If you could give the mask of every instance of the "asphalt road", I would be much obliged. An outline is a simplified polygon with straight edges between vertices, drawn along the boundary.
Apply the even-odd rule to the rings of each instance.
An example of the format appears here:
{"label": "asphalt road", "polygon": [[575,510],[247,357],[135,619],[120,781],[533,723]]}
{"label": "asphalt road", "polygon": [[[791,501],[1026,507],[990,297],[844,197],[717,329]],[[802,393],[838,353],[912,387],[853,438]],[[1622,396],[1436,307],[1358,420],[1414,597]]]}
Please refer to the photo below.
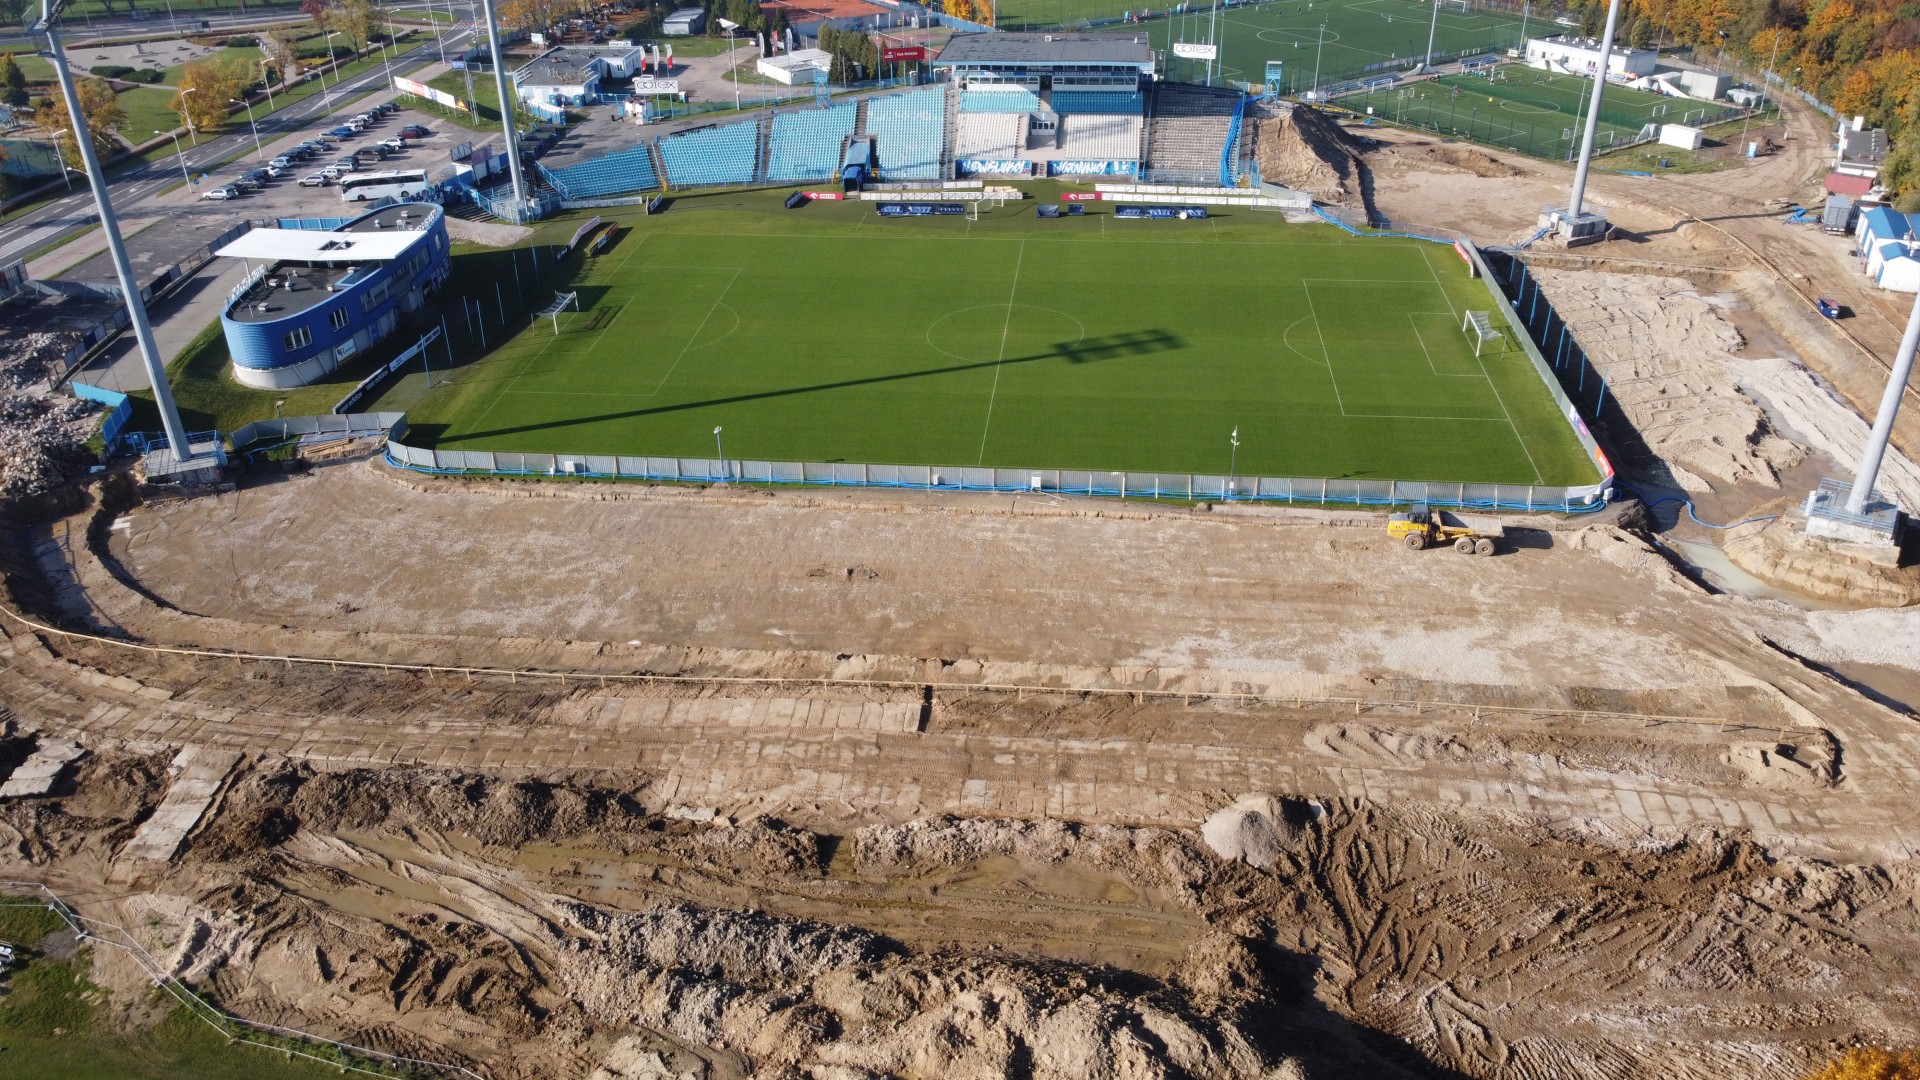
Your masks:
{"label": "asphalt road", "polygon": [[[78,184],[73,194],[59,198],[0,226],[0,267],[29,256],[32,252],[98,226],[98,217],[90,191]],[[125,219],[131,211],[164,189],[181,181],[181,158],[172,155],[110,176],[109,187],[115,212]],[[306,128],[329,113],[327,94],[316,94],[257,121],[261,142]],[[187,151],[185,157],[188,172],[201,172],[213,164],[254,148],[252,129],[242,122],[227,133]],[[446,32],[441,39],[430,38],[391,61],[397,71],[439,58],[442,42],[448,51],[465,44],[474,32],[464,29]],[[345,95],[378,89],[387,83],[385,67],[343,79],[330,98],[338,106]]]}

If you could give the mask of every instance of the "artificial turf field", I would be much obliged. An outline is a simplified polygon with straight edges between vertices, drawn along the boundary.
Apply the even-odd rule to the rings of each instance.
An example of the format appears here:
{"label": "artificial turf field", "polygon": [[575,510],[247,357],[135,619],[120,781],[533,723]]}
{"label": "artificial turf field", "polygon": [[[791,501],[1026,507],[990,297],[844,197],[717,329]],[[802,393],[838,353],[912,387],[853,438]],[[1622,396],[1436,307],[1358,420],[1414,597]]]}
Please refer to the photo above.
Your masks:
{"label": "artificial turf field", "polygon": [[[1497,79],[1481,74],[1453,74],[1432,80],[1337,98],[1341,107],[1395,121],[1543,157],[1564,158],[1576,143],[1591,79],[1533,69],[1521,64],[1501,65]],[[1598,142],[1601,147],[1635,137],[1647,123],[1699,123],[1708,112],[1723,113],[1723,108],[1609,84],[1601,100]]]}
{"label": "artificial turf field", "polygon": [[[1219,10],[1217,38],[1221,54],[1216,77],[1248,83],[1264,83],[1266,63],[1277,60],[1284,66],[1280,89],[1287,93],[1305,92],[1317,83],[1323,87],[1381,71],[1402,71],[1425,54],[1433,8],[1420,0],[1265,0]],[[1439,12],[1435,48],[1440,57],[1501,51],[1522,41],[1523,18],[1516,14],[1470,8],[1446,1]],[[1176,5],[1166,0],[1000,0],[998,17],[1003,30],[1084,24],[1088,19],[1111,18],[1148,8],[1162,12]],[[1172,42],[1206,42],[1211,15],[1204,3],[1188,3],[1188,13],[1104,28],[1145,31],[1154,49],[1168,56],[1166,78],[1187,82],[1202,82],[1205,64],[1169,56]],[[1536,17],[1526,23],[1526,33],[1537,35],[1560,31],[1548,20]]]}
{"label": "artificial turf field", "polygon": [[[1463,309],[1489,310],[1496,302],[1449,246],[1417,241],[1351,238],[1331,227],[1286,225],[1277,213],[1227,209],[1205,221],[1114,219],[1098,204],[1084,218],[1036,219],[1032,199],[970,222],[963,218],[879,219],[870,203],[814,203],[800,210],[781,210],[782,191],[679,198],[666,214],[634,218],[607,253],[563,262],[583,307],[551,321],[515,320],[516,335],[443,375],[444,382],[408,406],[413,442],[448,449],[712,457],[719,426],[728,458],[1076,469],[1564,485],[1594,482],[1595,471],[1522,350],[1498,341],[1477,359],[1459,325]],[[455,288],[492,300],[494,281],[477,281],[458,256]],[[558,283],[549,273],[532,305],[539,306]],[[486,275],[513,285],[501,265]]]}

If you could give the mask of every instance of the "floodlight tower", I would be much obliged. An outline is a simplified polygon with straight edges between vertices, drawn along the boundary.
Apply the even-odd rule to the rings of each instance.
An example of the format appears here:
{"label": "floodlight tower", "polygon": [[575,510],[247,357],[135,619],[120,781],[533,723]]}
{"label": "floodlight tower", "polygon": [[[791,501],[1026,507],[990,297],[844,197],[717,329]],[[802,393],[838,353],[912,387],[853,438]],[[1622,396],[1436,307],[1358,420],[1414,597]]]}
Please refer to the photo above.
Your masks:
{"label": "floodlight tower", "polygon": [[1442,0],[1431,0],[1432,10],[1429,41],[1423,62],[1416,71],[1423,73],[1431,72],[1433,56],[1437,35],[1437,22]]}
{"label": "floodlight tower", "polygon": [[481,0],[488,46],[501,108],[503,130],[516,211],[524,214],[527,204],[527,190],[517,149],[517,135],[515,130],[513,101],[517,99],[509,94],[509,83],[505,72],[492,0]]}
{"label": "floodlight tower", "polygon": [[146,372],[153,391],[165,435],[175,459],[183,462],[194,458],[151,328],[138,283],[134,277],[109,195],[108,186],[93,145],[72,73],[59,37],[56,21],[69,0],[43,0],[43,17],[31,29],[46,36],[59,86],[71,120],[74,142],[81,157]]}
{"label": "floodlight tower", "polygon": [[[1584,125],[1581,147],[1563,227],[1569,239],[1582,235],[1581,222],[1585,190],[1595,145],[1602,98],[1620,11],[1620,0],[1610,0],[1609,7],[1599,51],[1599,60]],[[1604,218],[1600,229],[1604,232]]]}
{"label": "floodlight tower", "polygon": [[1847,503],[1847,512],[1856,515],[1865,514],[1915,360],[1916,347],[1920,345],[1920,295],[1917,295],[1866,447],[1863,453]]}

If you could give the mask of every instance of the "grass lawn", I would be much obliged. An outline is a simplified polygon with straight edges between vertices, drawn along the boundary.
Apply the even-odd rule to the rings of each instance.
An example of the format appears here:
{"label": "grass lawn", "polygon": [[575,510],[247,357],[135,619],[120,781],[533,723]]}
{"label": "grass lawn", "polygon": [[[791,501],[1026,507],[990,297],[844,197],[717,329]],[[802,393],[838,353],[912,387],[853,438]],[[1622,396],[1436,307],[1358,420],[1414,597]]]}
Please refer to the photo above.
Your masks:
{"label": "grass lawn", "polygon": [[0,900],[0,938],[22,947],[22,961],[0,976],[0,1073],[12,1080],[219,1080],[314,1080],[342,1075],[337,1067],[288,1058],[269,1049],[229,1043],[225,1036],[179,1007],[150,1029],[129,1032],[115,1025],[108,1014],[105,992],[87,981],[89,965],[85,951],[66,959],[53,959],[36,948],[49,935],[65,929],[65,924],[42,905],[9,896]]}
{"label": "grass lawn", "polygon": [[[243,67],[257,77],[259,73],[259,62],[262,56],[261,50],[256,47],[223,47],[205,58],[216,63],[231,64]],[[183,76],[185,63],[166,68],[163,74],[163,84],[178,87]]]}
{"label": "grass lawn", "polygon": [[[971,222],[962,217],[877,218],[873,204],[817,202],[795,212],[780,208],[786,190],[677,197],[665,215],[599,211],[625,229],[603,256],[572,255],[560,268],[582,309],[530,325],[520,306],[542,307],[561,284],[550,262],[536,284],[531,251],[456,255],[452,351],[462,362],[426,393],[413,378],[378,403],[406,405],[416,439],[442,448],[711,457],[716,426],[724,427],[727,456],[762,460],[1026,467],[1220,474],[1229,467],[1228,433],[1238,428],[1241,475],[1564,484],[1591,483],[1596,473],[1524,353],[1508,342],[1477,358],[1460,328],[1461,313],[1501,304],[1447,247],[1415,241],[1350,238],[1330,227],[1288,225],[1277,215],[1223,208],[1207,221],[1113,219],[1110,204],[1091,204],[1086,217],[1037,220],[1032,199]],[[457,311],[463,293],[486,311],[489,350]],[[546,223],[546,237],[569,235],[575,218]],[[1059,185],[1033,184],[1040,201],[1055,199]]]}
{"label": "grass lawn", "polygon": [[[1373,66],[1402,71],[1426,50],[1433,8],[1420,0],[1267,0],[1219,12],[1220,69],[1228,79],[1263,83],[1268,61],[1283,63],[1282,91],[1302,92],[1318,83],[1322,86],[1356,78]],[[1500,12],[1465,10],[1448,3],[1439,14],[1435,50],[1443,55],[1500,50],[1521,41],[1522,18]],[[1004,0],[998,10],[1002,30],[1077,25],[1091,18],[1112,18],[1143,7],[1137,0]],[[1173,42],[1206,42],[1210,13],[1203,9],[1180,15],[1112,28],[1146,32],[1154,49],[1168,52]],[[1205,62],[1169,58],[1168,79],[1202,82]],[[1538,18],[1526,30],[1538,34]]]}
{"label": "grass lawn", "polygon": [[[471,130],[495,133],[501,129],[500,98],[492,72],[473,72],[447,71],[427,81],[427,85],[474,104],[476,110],[471,114],[424,100],[409,98],[409,107],[417,107]],[[523,131],[538,121],[523,107],[516,107],[515,116]],[[471,74],[471,89],[467,83]]]}
{"label": "grass lawn", "polygon": [[[1399,123],[1549,158],[1563,159],[1577,143],[1585,99],[1592,86],[1590,79],[1535,70],[1522,65],[1504,65],[1497,79],[1476,75],[1446,75],[1438,79],[1337,98],[1339,106]],[[1601,100],[1598,140],[1601,147],[1635,137],[1647,123],[1695,123],[1707,112],[1723,112],[1721,107],[1610,85]]]}
{"label": "grass lawn", "polygon": [[[184,126],[180,117],[169,105],[178,91],[171,87],[153,86],[118,91],[118,99],[127,117],[119,128],[120,135],[131,144],[137,145],[153,137],[155,132],[165,133]],[[172,154],[172,142],[168,141],[166,154]],[[183,146],[186,138],[183,131]]]}

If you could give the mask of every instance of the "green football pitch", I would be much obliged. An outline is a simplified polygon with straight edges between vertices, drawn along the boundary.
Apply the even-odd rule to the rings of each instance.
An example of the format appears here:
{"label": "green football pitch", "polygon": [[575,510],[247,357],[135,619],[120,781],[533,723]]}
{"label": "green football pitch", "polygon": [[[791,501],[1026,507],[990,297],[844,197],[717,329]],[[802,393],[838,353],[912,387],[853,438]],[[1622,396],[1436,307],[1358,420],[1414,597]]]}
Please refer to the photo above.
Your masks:
{"label": "green football pitch", "polygon": [[[1499,67],[1497,76],[1461,74],[1337,98],[1339,106],[1403,124],[1549,158],[1564,158],[1577,145],[1586,95],[1591,92],[1592,79],[1537,70],[1516,64]],[[1725,109],[1610,84],[1602,97],[1597,142],[1602,147],[1634,138],[1648,123],[1700,123]]]}
{"label": "green football pitch", "polygon": [[571,255],[528,296],[537,308],[559,287],[578,291],[580,307],[551,320],[516,317],[501,342],[495,282],[511,304],[516,277],[531,278],[525,251],[513,272],[500,253],[458,255],[453,289],[484,301],[491,352],[450,319],[458,364],[425,394],[403,393],[414,443],[448,449],[712,457],[720,426],[728,458],[1192,473],[1566,485],[1594,482],[1598,476],[1523,350],[1498,340],[1476,358],[1461,316],[1499,303],[1451,248],[1430,242],[1350,237],[1327,225],[1287,225],[1276,213],[1225,209],[1206,220],[1117,220],[1099,203],[1084,217],[1038,220],[1033,200],[966,217],[878,218],[871,202],[819,203],[784,211],[779,192],[680,197],[666,214],[618,219],[626,229],[601,256]]}
{"label": "green football pitch", "polygon": [[[1290,94],[1352,80],[1367,74],[1404,70],[1425,54],[1434,9],[1420,0],[1268,0],[1219,10],[1216,37],[1221,53],[1215,77],[1247,83],[1264,83],[1268,62],[1281,63],[1280,90]],[[1523,19],[1519,14],[1477,9],[1455,2],[1442,2],[1435,39],[1436,56],[1442,59],[1503,50],[1522,41]],[[1116,18],[1148,6],[1137,0],[1003,0],[997,14],[1003,29],[1083,25],[1089,20]],[[1213,17],[1203,3],[1189,3],[1187,13],[1102,28],[1143,31],[1167,65],[1166,78],[1190,82],[1204,81],[1205,63],[1170,57],[1175,42],[1206,42]],[[1536,17],[1526,24],[1527,33],[1540,34],[1554,29],[1550,22]],[[1154,0],[1153,9],[1161,12],[1176,5],[1163,0]]]}

